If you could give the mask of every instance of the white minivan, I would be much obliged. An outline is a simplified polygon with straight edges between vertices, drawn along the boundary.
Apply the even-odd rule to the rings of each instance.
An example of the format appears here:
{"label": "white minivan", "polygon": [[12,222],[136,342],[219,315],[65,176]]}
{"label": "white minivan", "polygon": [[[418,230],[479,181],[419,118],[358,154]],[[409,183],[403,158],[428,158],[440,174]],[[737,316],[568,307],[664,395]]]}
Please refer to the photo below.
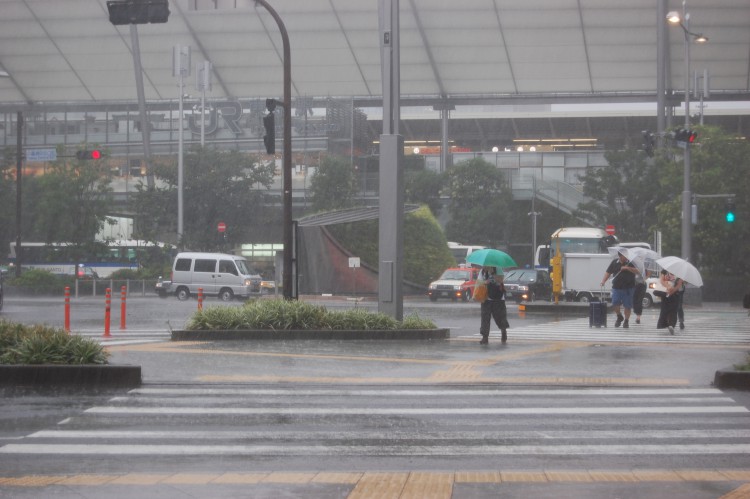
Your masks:
{"label": "white minivan", "polygon": [[199,288],[203,289],[204,295],[215,295],[224,301],[230,301],[235,297],[246,298],[261,294],[261,276],[251,269],[244,257],[219,253],[183,252],[177,254],[173,263],[171,289],[180,300],[187,300],[190,296],[198,293]]}

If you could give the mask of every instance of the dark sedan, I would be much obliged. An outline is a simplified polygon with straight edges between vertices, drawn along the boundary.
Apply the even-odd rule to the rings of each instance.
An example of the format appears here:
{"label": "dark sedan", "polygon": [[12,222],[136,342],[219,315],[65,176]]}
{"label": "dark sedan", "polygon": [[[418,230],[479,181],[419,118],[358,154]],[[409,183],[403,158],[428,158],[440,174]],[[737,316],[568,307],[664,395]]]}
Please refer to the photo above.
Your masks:
{"label": "dark sedan", "polygon": [[538,299],[546,300],[550,300],[552,295],[552,282],[548,272],[541,269],[517,269],[512,270],[505,274],[504,280],[506,291],[506,299],[518,302],[525,301],[534,301]]}

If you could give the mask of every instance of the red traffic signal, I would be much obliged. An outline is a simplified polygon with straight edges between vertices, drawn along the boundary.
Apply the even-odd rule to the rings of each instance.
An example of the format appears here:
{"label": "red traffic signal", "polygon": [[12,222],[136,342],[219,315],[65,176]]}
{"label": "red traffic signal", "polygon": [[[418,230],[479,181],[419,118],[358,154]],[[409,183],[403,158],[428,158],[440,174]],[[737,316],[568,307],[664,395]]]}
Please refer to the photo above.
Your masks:
{"label": "red traffic signal", "polygon": [[679,142],[694,143],[697,137],[697,131],[692,130],[683,128],[679,128],[673,132],[673,136],[674,140]]}
{"label": "red traffic signal", "polygon": [[76,158],[80,160],[97,160],[102,158],[102,152],[96,149],[94,150],[81,150],[76,152]]}

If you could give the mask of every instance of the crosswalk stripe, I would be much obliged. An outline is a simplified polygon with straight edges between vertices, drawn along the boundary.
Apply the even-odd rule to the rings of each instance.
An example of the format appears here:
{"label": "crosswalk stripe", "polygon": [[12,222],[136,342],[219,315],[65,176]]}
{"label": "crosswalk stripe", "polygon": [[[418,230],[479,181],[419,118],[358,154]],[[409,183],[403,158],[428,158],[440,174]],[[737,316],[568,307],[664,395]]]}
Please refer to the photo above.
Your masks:
{"label": "crosswalk stripe", "polygon": [[[629,328],[614,328],[611,321],[608,327],[589,327],[588,318],[577,318],[537,324],[512,323],[508,333],[510,339],[601,342],[675,343],[720,344],[750,344],[750,322],[744,314],[729,314],[725,316],[699,317],[695,319],[683,330],[677,329],[673,336],[665,329],[655,329],[655,323],[638,325],[631,323]],[[460,328],[451,329],[452,337],[463,337],[480,338],[477,332],[463,334]],[[499,337],[500,331],[491,331],[490,338]]]}
{"label": "crosswalk stripe", "polygon": [[63,445],[33,444],[9,444],[0,448],[0,454],[56,454],[79,455],[207,455],[274,456],[309,455],[330,456],[334,455],[361,456],[460,456],[475,455],[479,456],[516,455],[691,455],[750,454],[750,444],[702,444],[650,445],[630,445],[624,444],[602,445],[476,445],[432,446],[421,445],[413,446],[374,446],[328,445],[282,446],[277,444],[265,445],[148,445],[75,444]]}
{"label": "crosswalk stripe", "polygon": [[418,435],[388,431],[367,430],[347,431],[296,430],[278,431],[255,431],[233,430],[199,431],[164,430],[160,431],[138,430],[42,430],[31,434],[26,438],[41,439],[82,439],[130,440],[134,439],[147,440],[167,439],[172,440],[227,440],[238,441],[262,438],[273,440],[304,440],[325,438],[329,441],[364,439],[387,439],[393,441],[429,442],[458,439],[476,441],[484,441],[504,439],[523,440],[538,439],[542,433],[545,440],[592,440],[621,438],[630,440],[639,439],[651,439],[664,440],[689,438],[700,439],[724,438],[731,439],[750,438],[750,429],[713,429],[699,430],[685,429],[671,430],[667,429],[653,430],[548,430],[541,432],[537,430],[522,430],[515,429],[504,431],[481,431],[423,432]]}
{"label": "crosswalk stripe", "polygon": [[726,406],[704,407],[694,406],[676,407],[672,406],[656,407],[556,407],[498,408],[475,407],[449,408],[380,408],[368,407],[356,408],[340,407],[326,408],[304,407],[287,408],[267,407],[177,407],[170,408],[160,407],[120,407],[106,406],[87,409],[85,413],[106,414],[163,414],[186,415],[266,415],[270,414],[287,415],[458,415],[553,415],[616,414],[697,414],[742,413],[750,412],[743,406]]}

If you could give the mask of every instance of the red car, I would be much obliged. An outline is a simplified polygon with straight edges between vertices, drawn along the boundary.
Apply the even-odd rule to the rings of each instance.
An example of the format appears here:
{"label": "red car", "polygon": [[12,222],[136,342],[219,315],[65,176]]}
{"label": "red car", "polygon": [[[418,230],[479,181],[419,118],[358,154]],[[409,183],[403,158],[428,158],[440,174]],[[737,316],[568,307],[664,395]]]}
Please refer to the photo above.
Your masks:
{"label": "red car", "polygon": [[467,301],[471,299],[474,286],[479,273],[479,269],[470,267],[457,267],[455,268],[449,268],[444,271],[438,280],[431,282],[428,289],[428,296],[431,301],[437,301],[438,298],[448,298],[454,301],[460,300]]}

